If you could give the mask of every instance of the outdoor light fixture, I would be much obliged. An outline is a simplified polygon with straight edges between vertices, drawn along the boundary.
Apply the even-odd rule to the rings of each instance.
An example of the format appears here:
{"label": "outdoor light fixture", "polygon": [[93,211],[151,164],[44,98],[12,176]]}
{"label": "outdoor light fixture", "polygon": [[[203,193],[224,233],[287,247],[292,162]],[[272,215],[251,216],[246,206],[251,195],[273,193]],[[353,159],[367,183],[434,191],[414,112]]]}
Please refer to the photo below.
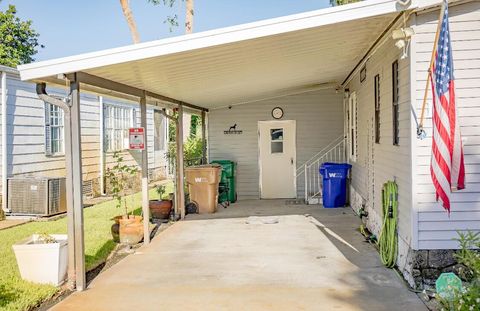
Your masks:
{"label": "outdoor light fixture", "polygon": [[408,27],[404,28],[402,28],[393,30],[392,33],[392,38],[395,40],[404,39],[408,39],[412,37],[415,33],[413,29],[414,28]]}
{"label": "outdoor light fixture", "polygon": [[407,51],[409,46],[411,37],[415,34],[414,29],[410,27],[406,27],[404,28],[396,29],[392,31],[392,37],[395,41],[396,39],[395,45],[398,49],[403,50],[403,55],[402,53],[401,59],[405,59],[408,55]]}
{"label": "outdoor light fixture", "polygon": [[410,4],[411,2],[411,0],[397,0],[397,3],[403,6],[406,6]]}

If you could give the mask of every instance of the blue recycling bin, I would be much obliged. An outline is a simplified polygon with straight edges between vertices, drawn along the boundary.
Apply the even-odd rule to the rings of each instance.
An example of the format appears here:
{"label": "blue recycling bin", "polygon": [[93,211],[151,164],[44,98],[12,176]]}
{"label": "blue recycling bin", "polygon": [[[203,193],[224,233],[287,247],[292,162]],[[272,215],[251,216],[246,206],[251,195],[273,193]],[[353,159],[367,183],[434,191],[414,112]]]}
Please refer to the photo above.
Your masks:
{"label": "blue recycling bin", "polygon": [[346,182],[349,170],[351,169],[351,165],[346,163],[334,163],[326,162],[321,165],[319,172],[323,177],[323,207],[328,208],[343,207],[346,203]]}

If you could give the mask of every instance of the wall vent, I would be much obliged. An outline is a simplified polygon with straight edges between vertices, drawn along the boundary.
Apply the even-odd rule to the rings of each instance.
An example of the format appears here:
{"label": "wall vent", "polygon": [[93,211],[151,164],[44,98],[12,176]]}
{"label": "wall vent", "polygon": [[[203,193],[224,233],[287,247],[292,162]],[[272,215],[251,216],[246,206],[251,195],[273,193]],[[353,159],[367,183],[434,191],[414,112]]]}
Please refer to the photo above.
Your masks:
{"label": "wall vent", "polygon": [[83,181],[82,190],[82,192],[83,196],[89,198],[93,198],[94,196],[93,184],[93,180],[86,180],[88,181]]}

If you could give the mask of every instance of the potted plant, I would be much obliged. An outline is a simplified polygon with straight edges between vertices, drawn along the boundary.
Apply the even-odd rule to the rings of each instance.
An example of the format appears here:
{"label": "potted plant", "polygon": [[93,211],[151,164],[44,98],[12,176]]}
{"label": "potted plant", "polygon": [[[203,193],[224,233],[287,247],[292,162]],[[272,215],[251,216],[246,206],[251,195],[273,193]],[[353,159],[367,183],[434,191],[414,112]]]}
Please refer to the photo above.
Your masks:
{"label": "potted plant", "polygon": [[153,218],[164,219],[168,219],[170,215],[172,207],[172,200],[170,199],[166,199],[165,197],[166,191],[166,187],[163,185],[156,185],[155,188],[156,193],[157,192],[158,196],[158,200],[150,200],[149,202],[149,206],[151,215]]}
{"label": "potted plant", "polygon": [[33,235],[13,245],[12,247],[14,251],[19,269],[22,279],[37,283],[49,284],[57,286],[62,284],[66,278],[68,261],[67,235],[63,234],[33,234]]}
{"label": "potted plant", "polygon": [[113,157],[115,164],[111,169],[108,169],[105,175],[109,182],[111,188],[110,191],[116,203],[116,207],[120,209],[123,205],[125,213],[121,215],[114,217],[115,224],[113,224],[111,230],[114,241],[129,245],[133,245],[139,243],[143,237],[143,230],[142,217],[129,212],[129,210],[126,197],[125,197],[128,184],[128,180],[135,176],[138,171],[137,167],[129,166],[123,163],[123,156],[118,152],[114,152]]}

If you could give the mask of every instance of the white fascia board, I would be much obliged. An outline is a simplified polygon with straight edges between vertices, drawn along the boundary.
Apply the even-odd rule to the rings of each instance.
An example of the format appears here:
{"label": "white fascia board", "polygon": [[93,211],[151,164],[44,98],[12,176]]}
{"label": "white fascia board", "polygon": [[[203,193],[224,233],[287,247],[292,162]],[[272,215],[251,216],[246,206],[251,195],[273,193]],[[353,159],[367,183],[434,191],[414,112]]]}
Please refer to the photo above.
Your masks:
{"label": "white fascia board", "polygon": [[405,7],[400,6],[396,0],[369,0],[356,3],[339,6],[251,23],[181,36],[99,51],[18,66],[22,80],[40,79],[53,76],[133,61],[205,48],[242,41],[328,25],[402,11],[406,9],[413,9],[412,5]]}
{"label": "white fascia board", "polygon": [[5,65],[0,65],[0,72],[6,72],[6,73],[18,75],[19,74],[18,70],[12,67],[4,66]]}

